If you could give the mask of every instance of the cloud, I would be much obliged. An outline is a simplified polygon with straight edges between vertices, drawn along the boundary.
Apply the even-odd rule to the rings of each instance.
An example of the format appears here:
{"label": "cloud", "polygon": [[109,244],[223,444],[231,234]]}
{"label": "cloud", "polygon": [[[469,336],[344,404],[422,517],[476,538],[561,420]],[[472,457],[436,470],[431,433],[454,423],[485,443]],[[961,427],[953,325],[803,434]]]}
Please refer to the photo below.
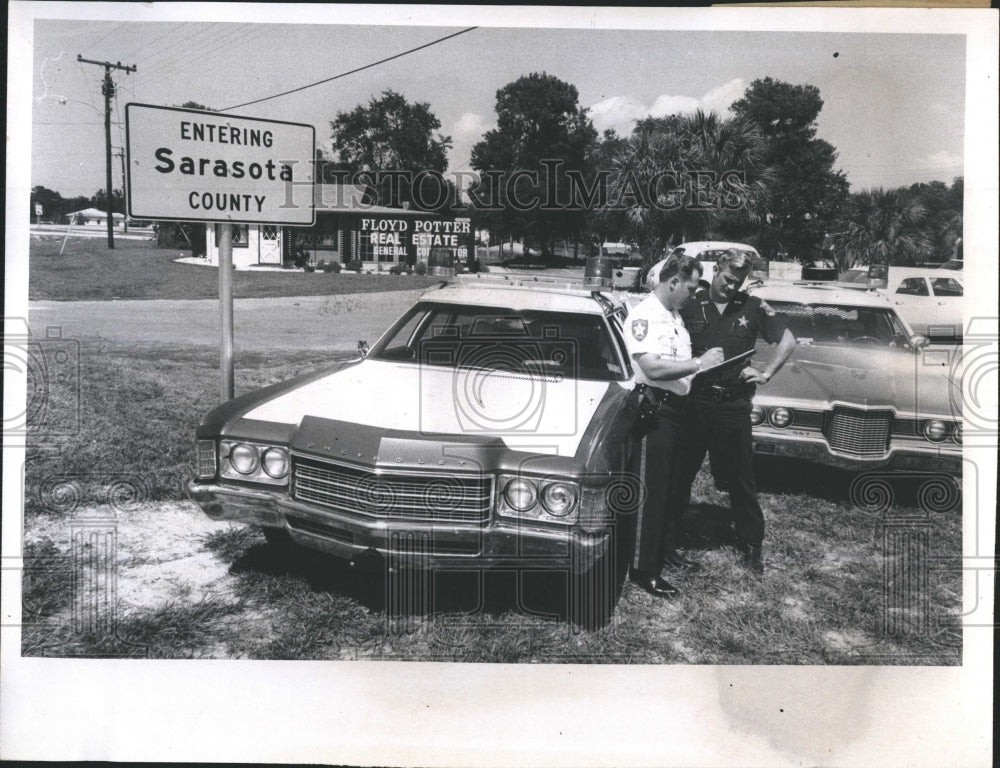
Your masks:
{"label": "cloud", "polygon": [[707,112],[712,111],[728,117],[731,105],[744,95],[747,85],[743,78],[737,78],[706,92],[700,97],[664,94],[659,96],[648,106],[632,97],[624,96],[616,96],[608,98],[591,106],[589,112],[595,127],[600,131],[611,128],[621,135],[629,135],[636,120],[649,116],[660,117],[675,114],[689,114],[701,109]]}
{"label": "cloud", "polygon": [[931,154],[925,157],[924,163],[935,169],[954,170],[963,168],[963,158],[961,154],[944,150]]}
{"label": "cloud", "polygon": [[472,112],[465,112],[450,127],[445,133],[452,137],[453,144],[449,154],[449,166],[452,171],[468,169],[472,150],[475,144],[479,142],[487,131],[495,127],[495,123],[492,119],[488,120],[480,114]]}

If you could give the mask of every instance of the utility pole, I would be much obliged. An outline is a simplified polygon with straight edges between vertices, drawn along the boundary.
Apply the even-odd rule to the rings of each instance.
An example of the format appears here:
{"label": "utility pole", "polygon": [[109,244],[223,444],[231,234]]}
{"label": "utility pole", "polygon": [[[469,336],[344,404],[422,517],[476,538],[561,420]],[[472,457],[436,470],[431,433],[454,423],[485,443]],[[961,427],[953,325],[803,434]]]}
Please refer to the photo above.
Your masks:
{"label": "utility pole", "polygon": [[111,141],[111,99],[115,92],[115,85],[111,78],[111,69],[117,69],[130,73],[136,71],[136,66],[125,66],[120,63],[102,62],[85,59],[78,53],[78,62],[94,64],[105,68],[105,75],[102,84],[102,93],[105,99],[105,128],[106,150],[106,185],[107,217],[108,249],[114,249],[114,227],[112,205],[112,164]]}
{"label": "utility pole", "polygon": [[[116,156],[120,158],[122,167],[122,171],[123,185],[122,190],[124,199],[128,198],[126,187],[125,153],[123,148],[120,148],[116,154]],[[123,222],[123,232],[128,233],[127,224],[128,212],[126,210]]]}

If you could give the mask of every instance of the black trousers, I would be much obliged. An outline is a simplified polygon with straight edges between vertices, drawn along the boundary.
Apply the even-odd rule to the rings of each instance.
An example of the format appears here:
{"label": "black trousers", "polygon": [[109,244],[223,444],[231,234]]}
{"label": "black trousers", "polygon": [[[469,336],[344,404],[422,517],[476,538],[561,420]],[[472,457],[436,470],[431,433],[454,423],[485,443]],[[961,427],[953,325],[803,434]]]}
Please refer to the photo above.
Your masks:
{"label": "black trousers", "polygon": [[643,439],[644,448],[641,452],[641,475],[644,486],[644,501],[638,517],[636,534],[637,546],[636,568],[645,572],[658,575],[662,569],[665,551],[671,532],[675,531],[680,511],[670,505],[670,481],[673,464],[677,456],[677,440],[683,415],[689,398],[670,395],[659,406],[656,422]]}
{"label": "black trousers", "polygon": [[683,447],[674,465],[670,506],[681,516],[689,505],[692,484],[701,467],[707,450],[716,484],[728,490],[737,536],[746,543],[760,546],[764,537],[764,515],[757,499],[753,463],[752,426],[750,420],[751,403],[749,399],[741,398],[722,402],[693,393],[681,423],[679,443]]}

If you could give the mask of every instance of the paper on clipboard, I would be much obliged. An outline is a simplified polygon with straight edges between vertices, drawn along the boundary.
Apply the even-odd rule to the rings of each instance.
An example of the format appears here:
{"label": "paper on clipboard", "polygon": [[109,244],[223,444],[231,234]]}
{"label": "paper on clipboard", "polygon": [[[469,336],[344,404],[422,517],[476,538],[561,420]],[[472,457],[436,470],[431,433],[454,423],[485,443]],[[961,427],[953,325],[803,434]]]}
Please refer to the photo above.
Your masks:
{"label": "paper on clipboard", "polygon": [[718,364],[709,367],[703,368],[694,375],[697,376],[743,361],[748,361],[750,357],[752,357],[756,350],[752,349],[727,359]]}

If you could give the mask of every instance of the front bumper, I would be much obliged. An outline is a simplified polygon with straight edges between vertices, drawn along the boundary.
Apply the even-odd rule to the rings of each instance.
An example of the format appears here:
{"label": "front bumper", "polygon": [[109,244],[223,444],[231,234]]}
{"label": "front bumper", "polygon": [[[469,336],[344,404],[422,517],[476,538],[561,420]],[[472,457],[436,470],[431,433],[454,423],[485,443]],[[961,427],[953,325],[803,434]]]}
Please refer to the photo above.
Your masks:
{"label": "front bumper", "polygon": [[368,557],[374,552],[398,564],[436,568],[511,568],[566,569],[580,574],[607,552],[611,538],[608,531],[592,534],[574,528],[566,529],[543,528],[514,520],[488,523],[467,523],[388,519],[339,513],[291,500],[283,493],[193,481],[188,484],[189,497],[213,520],[229,520],[286,530],[295,543],[352,561]]}
{"label": "front bumper", "polygon": [[899,446],[892,446],[885,455],[876,457],[856,456],[834,452],[822,437],[801,436],[790,434],[776,435],[772,433],[760,433],[755,430],[753,437],[755,454],[797,459],[853,471],[873,469],[930,471],[960,476],[962,472],[961,450],[946,453],[934,447],[922,448]]}

